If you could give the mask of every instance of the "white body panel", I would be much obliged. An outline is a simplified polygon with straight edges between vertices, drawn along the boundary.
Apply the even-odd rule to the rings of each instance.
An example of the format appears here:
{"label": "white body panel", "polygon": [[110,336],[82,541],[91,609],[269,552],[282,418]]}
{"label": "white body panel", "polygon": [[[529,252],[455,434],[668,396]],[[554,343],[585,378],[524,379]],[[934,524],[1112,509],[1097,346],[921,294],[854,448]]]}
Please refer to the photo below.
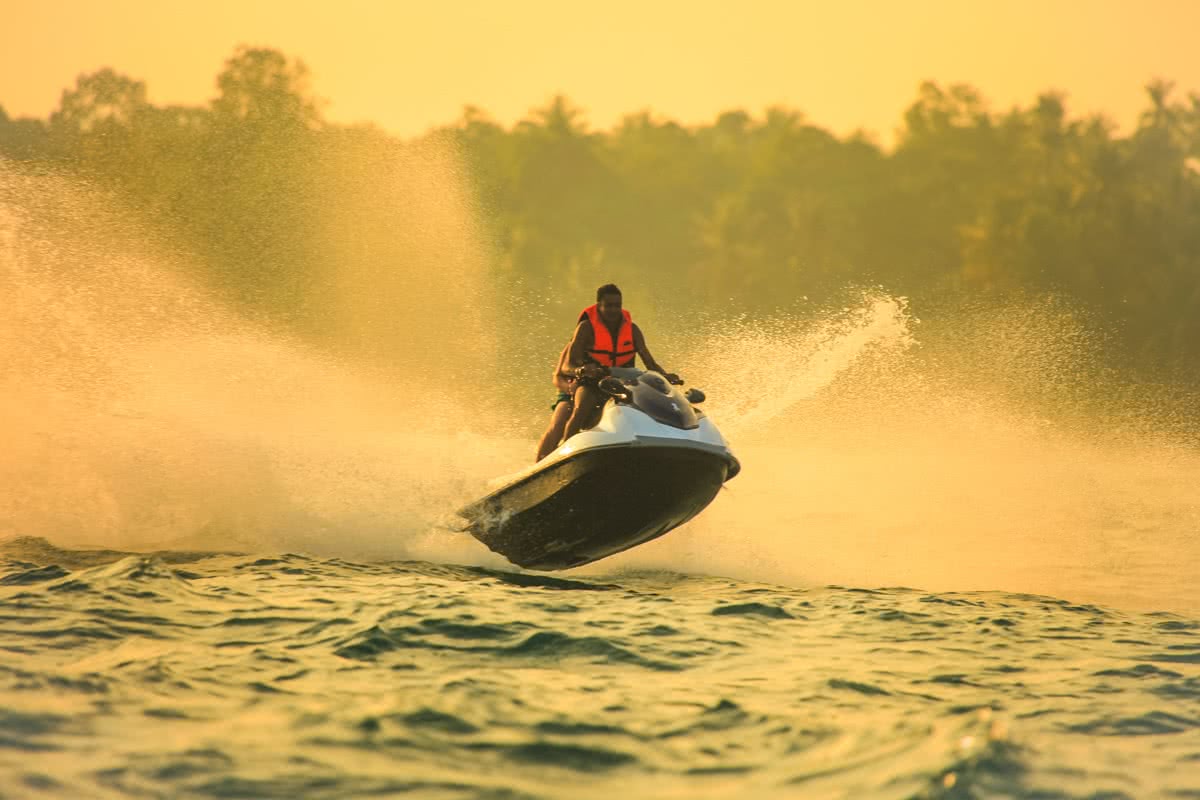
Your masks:
{"label": "white body panel", "polygon": [[584,450],[618,446],[635,447],[640,445],[671,446],[709,450],[732,456],[727,443],[714,424],[706,417],[700,417],[698,428],[683,429],[660,423],[645,413],[629,405],[609,401],[605,406],[600,422],[594,427],[577,433],[540,461],[519,472],[494,479],[488,485],[490,490],[495,490]]}

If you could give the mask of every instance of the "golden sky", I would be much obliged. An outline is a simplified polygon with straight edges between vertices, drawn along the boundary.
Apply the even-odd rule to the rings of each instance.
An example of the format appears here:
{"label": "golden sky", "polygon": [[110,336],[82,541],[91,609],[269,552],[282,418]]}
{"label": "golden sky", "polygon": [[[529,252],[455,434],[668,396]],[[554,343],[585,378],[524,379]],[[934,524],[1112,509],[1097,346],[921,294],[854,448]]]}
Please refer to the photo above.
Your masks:
{"label": "golden sky", "polygon": [[152,103],[202,104],[215,95],[215,76],[238,44],[273,47],[308,64],[327,119],[338,122],[371,121],[396,134],[411,135],[458,118],[464,105],[477,105],[507,125],[560,92],[583,108],[592,127],[611,127],[624,113],[645,109],[689,124],[710,121],[722,110],[785,105],[802,111],[810,121],[841,134],[862,127],[888,140],[921,81],[966,82],[978,87],[996,110],[1029,103],[1044,89],[1064,90],[1071,113],[1101,111],[1127,126],[1144,106],[1143,84],[1157,76],[1176,81],[1180,94],[1200,89],[1200,0],[848,0],[773,2],[614,0],[602,3],[439,0],[425,2],[264,0],[0,0],[0,103],[11,116],[47,116],[79,74],[108,66],[147,83]]}

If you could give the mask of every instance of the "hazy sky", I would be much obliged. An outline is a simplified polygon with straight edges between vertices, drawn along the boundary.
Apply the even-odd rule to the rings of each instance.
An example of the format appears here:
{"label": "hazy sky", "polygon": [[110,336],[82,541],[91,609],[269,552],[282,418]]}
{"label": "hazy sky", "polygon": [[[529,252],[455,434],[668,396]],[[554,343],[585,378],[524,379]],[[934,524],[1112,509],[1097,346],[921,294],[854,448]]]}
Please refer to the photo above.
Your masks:
{"label": "hazy sky", "polygon": [[1143,85],[1154,76],[1175,80],[1181,93],[1200,90],[1200,0],[943,0],[791,2],[668,2],[611,0],[601,3],[439,0],[435,2],[260,0],[0,0],[0,103],[11,116],[47,116],[79,74],[107,66],[147,82],[152,103],[203,104],[215,95],[215,77],[238,44],[273,47],[308,63],[327,119],[339,122],[373,121],[391,132],[407,136],[458,118],[464,105],[477,105],[507,125],[559,92],[584,108],[592,127],[611,127],[624,113],[645,109],[688,123],[711,121],[720,111],[741,107],[756,113],[775,103],[799,109],[813,122],[843,134],[861,126],[889,139],[922,79],[971,83],[998,109],[1031,102],[1042,89],[1064,89],[1071,113],[1102,111],[1125,125],[1144,107]]}

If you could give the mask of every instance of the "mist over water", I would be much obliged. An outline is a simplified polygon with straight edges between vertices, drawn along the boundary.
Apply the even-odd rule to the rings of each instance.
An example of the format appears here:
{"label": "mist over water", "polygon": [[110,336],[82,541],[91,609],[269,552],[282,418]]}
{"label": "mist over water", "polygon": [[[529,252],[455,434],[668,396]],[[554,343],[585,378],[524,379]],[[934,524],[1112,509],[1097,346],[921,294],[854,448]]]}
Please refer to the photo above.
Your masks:
{"label": "mist over water", "polygon": [[[335,331],[357,313],[368,319],[389,287],[405,286],[398,309],[412,333],[388,369],[369,357],[358,363],[303,343],[264,323],[253,323],[185,276],[186,257],[163,248],[138,221],[94,189],[54,175],[29,176],[6,167],[0,173],[0,288],[8,310],[1,321],[4,447],[1,457],[0,528],[4,534],[44,536],[55,542],[133,548],[163,547],[282,549],[402,556],[488,472],[488,457],[510,445],[471,430],[471,396],[429,369],[429,339],[440,333],[450,375],[488,354],[470,318],[457,329],[445,326],[471,285],[453,262],[439,261],[438,280],[383,275],[374,283],[346,281],[328,298]],[[437,254],[422,243],[439,237],[436,216],[446,220],[444,191],[426,205],[408,235],[411,252],[432,260]],[[461,243],[458,229],[447,223],[443,238]],[[380,324],[380,340],[395,335],[391,322]],[[434,285],[445,282],[446,298],[439,306]]]}
{"label": "mist over water", "polygon": [[710,509],[682,532],[625,555],[628,563],[800,585],[909,586],[932,590],[1002,590],[1043,594],[1128,608],[1196,611],[1200,598],[1188,565],[1200,562],[1200,453],[1194,428],[1152,390],[1121,384],[1094,365],[1094,335],[1077,314],[1049,299],[1010,309],[961,309],[933,330],[912,316],[903,300],[867,293],[861,305],[814,325],[782,320],[733,327],[695,354],[699,364],[720,364],[705,380],[712,414],[732,440],[745,469]]}
{"label": "mist over water", "polygon": [[[329,253],[328,302],[335,347],[319,348],[246,316],[187,278],[187,259],[108,196],[64,177],[24,174],[0,164],[0,290],[7,310],[0,322],[0,437],[0,535],[42,536],[58,544],[140,549],[175,548],[299,551],[347,557],[400,558],[504,566],[473,539],[453,533],[452,509],[483,491],[487,480],[527,464],[535,442],[513,432],[539,427],[547,412],[512,402],[522,394],[496,365],[511,357],[489,323],[522,307],[489,288],[486,257],[449,157],[431,150],[381,171],[376,201],[348,192],[323,234]],[[1149,392],[1114,411],[1093,399],[1089,328],[1052,303],[918,322],[901,299],[870,291],[858,303],[814,321],[801,313],[762,320],[711,320],[698,331],[646,330],[656,356],[709,394],[708,409],[743,461],[744,471],[699,519],[663,539],[584,571],[655,568],[798,585],[912,586],[924,589],[1021,591],[1142,609],[1197,610],[1200,605],[1190,566],[1200,562],[1200,458],[1194,441]],[[626,285],[630,308],[670,303]],[[556,354],[546,352],[542,363],[513,371],[545,380]],[[465,377],[488,369],[488,393]]]}

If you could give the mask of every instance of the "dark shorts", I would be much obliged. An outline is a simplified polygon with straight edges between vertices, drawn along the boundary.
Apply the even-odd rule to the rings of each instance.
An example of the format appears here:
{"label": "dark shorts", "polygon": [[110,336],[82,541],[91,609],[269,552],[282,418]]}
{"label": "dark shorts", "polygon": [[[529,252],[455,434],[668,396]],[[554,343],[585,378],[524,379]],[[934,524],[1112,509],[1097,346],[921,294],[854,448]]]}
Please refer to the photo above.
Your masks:
{"label": "dark shorts", "polygon": [[569,403],[573,402],[573,395],[570,393],[559,391],[551,407],[552,411],[556,409],[559,404],[565,402]]}

